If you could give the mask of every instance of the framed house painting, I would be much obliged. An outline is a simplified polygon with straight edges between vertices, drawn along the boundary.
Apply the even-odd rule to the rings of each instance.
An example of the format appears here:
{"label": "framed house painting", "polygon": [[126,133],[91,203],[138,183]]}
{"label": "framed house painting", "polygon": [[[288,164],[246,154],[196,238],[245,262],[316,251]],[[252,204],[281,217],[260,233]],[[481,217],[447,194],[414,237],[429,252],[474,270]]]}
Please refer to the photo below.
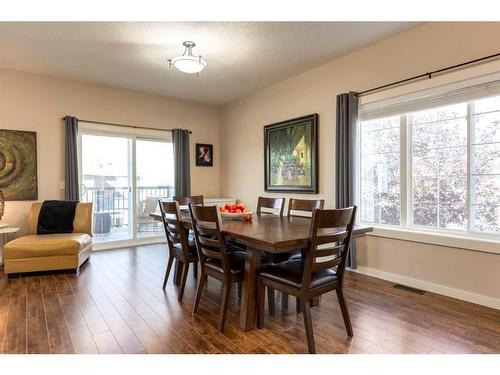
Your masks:
{"label": "framed house painting", "polygon": [[264,126],[265,164],[265,191],[274,192],[318,193],[318,113]]}
{"label": "framed house painting", "polygon": [[195,154],[196,162],[196,166],[207,166],[212,167],[213,165],[213,145],[211,144],[201,144],[197,143],[196,146],[196,156]]}
{"label": "framed house painting", "polygon": [[0,129],[0,190],[2,190],[6,201],[13,201],[38,200],[37,172],[37,151],[36,132],[10,130]]}

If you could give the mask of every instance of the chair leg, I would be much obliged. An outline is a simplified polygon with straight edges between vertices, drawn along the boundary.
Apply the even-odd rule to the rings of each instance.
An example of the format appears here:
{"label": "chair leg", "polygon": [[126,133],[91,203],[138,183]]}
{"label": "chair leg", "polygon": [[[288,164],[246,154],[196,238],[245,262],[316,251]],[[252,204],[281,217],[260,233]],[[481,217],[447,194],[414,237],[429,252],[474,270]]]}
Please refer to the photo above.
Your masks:
{"label": "chair leg", "polygon": [[[265,287],[262,281],[261,280],[257,280],[257,304],[256,308],[257,318],[257,328],[260,329],[264,327],[264,318],[265,296]],[[269,291],[272,288],[268,288]]]}
{"label": "chair leg", "polygon": [[305,298],[304,298],[302,299],[301,300],[301,308],[303,312],[303,315],[305,328],[307,339],[308,350],[310,354],[312,354],[316,353],[315,346],[313,329],[310,308],[309,301],[305,300]]}
{"label": "chair leg", "polygon": [[196,313],[198,309],[200,300],[202,295],[205,284],[207,280],[207,275],[202,272],[198,280],[198,284],[197,289],[195,300],[193,307],[193,313]]}
{"label": "chair leg", "polygon": [[298,314],[302,312],[301,306],[302,308],[301,300],[298,296],[296,299],[296,313]]}
{"label": "chair leg", "polygon": [[268,309],[270,314],[274,314],[275,312],[275,292],[273,288],[269,287],[267,288],[268,294]]}
{"label": "chair leg", "polygon": [[187,279],[189,268],[190,263],[188,262],[187,261],[184,265],[182,273],[180,288],[180,289],[178,297],[178,301],[181,302],[183,297],[185,287]]}
{"label": "chair leg", "polygon": [[169,257],[169,258],[165,275],[163,285],[163,289],[165,289],[171,269],[174,259],[174,257]]}
{"label": "chair leg", "polygon": [[198,277],[198,267],[199,269],[198,261],[194,261],[193,264],[194,268],[193,269],[193,275],[194,279],[197,279]]}
{"label": "chair leg", "polygon": [[182,272],[182,268],[184,265],[177,257],[174,269],[174,274],[175,272],[174,279],[174,283],[175,285],[179,285],[180,283]]}
{"label": "chair leg", "polygon": [[238,299],[239,301],[241,300],[242,292],[242,284],[243,283],[239,282],[238,281],[237,286]]}
{"label": "chair leg", "polygon": [[230,297],[231,285],[231,283],[228,279],[224,284],[222,296],[221,308],[219,320],[218,328],[220,332],[223,332],[226,315]]}
{"label": "chair leg", "polygon": [[337,288],[336,291],[339,303],[343,317],[347,333],[349,337],[353,337],[353,331],[345,299],[341,288]]}
{"label": "chair leg", "polygon": [[311,298],[310,302],[309,303],[310,307],[314,307],[319,305],[320,301],[320,297],[319,296],[317,297]]}
{"label": "chair leg", "polygon": [[289,297],[287,293],[283,292],[282,293],[282,311],[285,312],[288,310],[288,305]]}

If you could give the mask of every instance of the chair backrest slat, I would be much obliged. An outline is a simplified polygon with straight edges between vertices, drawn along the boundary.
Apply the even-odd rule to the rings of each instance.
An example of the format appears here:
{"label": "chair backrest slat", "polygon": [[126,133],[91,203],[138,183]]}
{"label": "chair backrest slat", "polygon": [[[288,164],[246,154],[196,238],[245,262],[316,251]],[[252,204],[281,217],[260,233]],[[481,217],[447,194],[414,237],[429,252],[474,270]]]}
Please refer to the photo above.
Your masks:
{"label": "chair backrest slat", "polygon": [[218,239],[214,239],[202,236],[201,234],[199,237],[199,243],[204,246],[212,247],[213,248],[217,248],[219,244]]}
{"label": "chair backrest slat", "polygon": [[189,258],[189,249],[187,232],[182,223],[180,211],[178,203],[175,201],[163,201],[160,199],[158,201],[168,245],[171,254],[176,251],[174,247],[179,248],[179,244],[183,255],[186,259]]}
{"label": "chair backrest slat", "polygon": [[221,230],[221,221],[217,206],[203,206],[190,203],[189,207],[194,234],[201,266],[205,268],[205,262],[210,258],[216,258],[221,260],[224,273],[227,277],[230,277],[230,263],[225,244],[225,239],[224,234]]}
{"label": "chair backrest slat", "polygon": [[320,262],[321,263],[313,263],[312,266],[312,272],[316,272],[324,270],[328,268],[332,268],[336,267],[340,265],[342,261],[342,257],[338,257],[333,259],[332,259]]}
{"label": "chair backrest slat", "polygon": [[348,235],[348,231],[344,231],[340,233],[334,233],[330,235],[324,235],[318,236],[316,237],[316,241],[317,245],[329,244],[329,243],[341,241],[345,239]]}
{"label": "chair backrest slat", "polygon": [[190,204],[200,205],[204,206],[204,199],[203,195],[198,195],[200,196],[175,196],[174,195],[173,200],[178,202],[180,206],[184,206]]}
{"label": "chair backrest slat", "polygon": [[285,198],[277,198],[263,197],[259,197],[258,200],[256,214],[260,215],[261,214],[272,214],[276,215],[283,216],[284,206],[285,202]]}
{"label": "chair backrest slat", "polygon": [[221,259],[222,257],[220,252],[208,249],[208,248],[202,246],[201,249],[202,252],[206,257],[211,258]]}
{"label": "chair backrest slat", "polygon": [[335,246],[317,248],[315,251],[315,257],[317,258],[338,255],[342,252],[343,248],[343,245],[333,245]]}
{"label": "chair backrest slat", "polygon": [[313,212],[309,236],[308,247],[305,252],[303,279],[302,282],[303,288],[309,289],[312,273],[325,270],[336,267],[336,273],[340,283],[342,282],[343,278],[348,250],[352,236],[354,225],[356,206],[346,208],[330,210],[316,209]]}
{"label": "chair backrest slat", "polygon": [[288,206],[288,216],[303,217],[312,217],[312,212],[316,209],[323,209],[325,201],[323,199],[315,200],[309,200],[290,198]]}

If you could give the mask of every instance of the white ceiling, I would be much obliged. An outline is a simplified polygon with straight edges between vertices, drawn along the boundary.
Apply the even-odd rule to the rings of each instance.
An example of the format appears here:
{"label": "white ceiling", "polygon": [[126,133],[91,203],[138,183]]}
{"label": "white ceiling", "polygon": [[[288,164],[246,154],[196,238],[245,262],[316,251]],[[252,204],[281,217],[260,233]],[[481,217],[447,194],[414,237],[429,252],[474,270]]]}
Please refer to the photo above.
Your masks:
{"label": "white ceiling", "polygon": [[[14,69],[138,90],[210,104],[220,105],[324,63],[337,57],[417,25],[410,22],[152,22],[41,22],[0,22],[0,66]],[[183,52],[182,43],[186,40],[193,40],[197,45],[192,52],[202,55],[209,67],[197,77],[169,69],[166,60]]]}

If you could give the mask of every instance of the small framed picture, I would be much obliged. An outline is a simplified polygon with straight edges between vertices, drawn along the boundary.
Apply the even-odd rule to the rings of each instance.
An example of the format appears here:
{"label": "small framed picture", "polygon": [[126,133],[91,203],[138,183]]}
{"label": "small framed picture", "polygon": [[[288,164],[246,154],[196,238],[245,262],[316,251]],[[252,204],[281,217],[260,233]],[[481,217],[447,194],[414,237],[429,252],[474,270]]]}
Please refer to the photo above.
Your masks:
{"label": "small framed picture", "polygon": [[207,166],[212,167],[213,165],[213,145],[211,144],[198,144],[197,142],[196,147],[196,166]]}

